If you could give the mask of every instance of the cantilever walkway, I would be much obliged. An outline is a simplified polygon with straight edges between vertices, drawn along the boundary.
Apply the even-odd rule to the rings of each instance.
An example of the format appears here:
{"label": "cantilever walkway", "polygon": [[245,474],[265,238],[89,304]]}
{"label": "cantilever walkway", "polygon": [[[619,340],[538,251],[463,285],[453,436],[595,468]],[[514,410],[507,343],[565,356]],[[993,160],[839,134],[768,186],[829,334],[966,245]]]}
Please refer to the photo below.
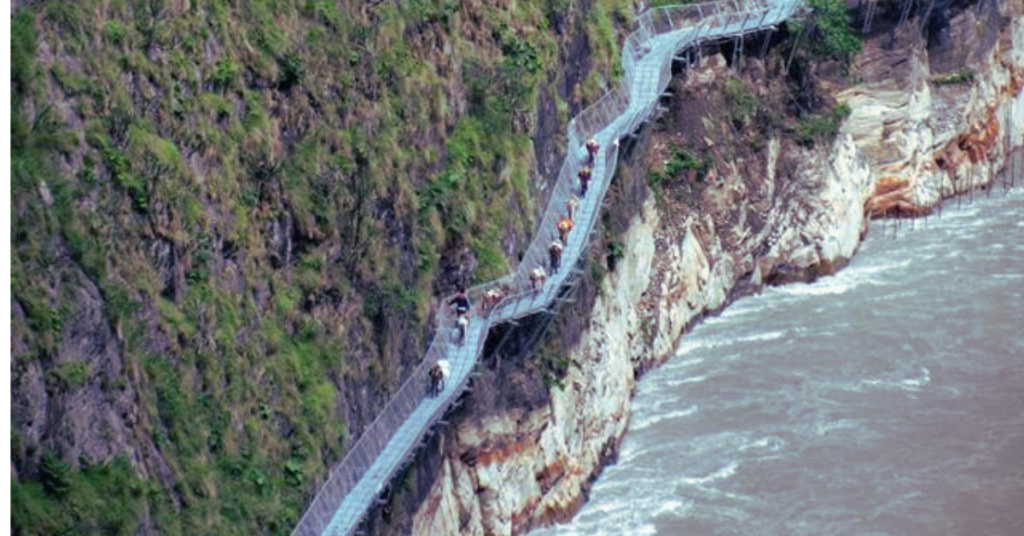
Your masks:
{"label": "cantilever walkway", "polygon": [[[475,306],[470,328],[461,347],[452,341],[453,320],[449,314],[441,314],[437,333],[423,360],[339,464],[332,471],[295,529],[292,536],[348,535],[354,533],[365,514],[394,475],[407,463],[427,432],[465,389],[469,375],[481,352],[490,327],[549,308],[585,250],[617,163],[619,139],[634,132],[650,115],[671,78],[673,55],[702,41],[722,39],[770,28],[792,15],[801,0],[732,0],[720,2],[651,9],[638,17],[635,30],[622,47],[623,82],[570,122],[566,157],[540,227],[515,274],[470,290]],[[547,247],[555,233],[555,223],[564,214],[567,200],[579,193],[575,172],[587,163],[584,142],[591,137],[597,137],[601,148],[594,162],[590,190],[580,202],[563,256],[561,269],[536,291],[531,289],[527,273],[540,265],[547,268]],[[448,359],[452,367],[443,392],[434,398],[426,396],[426,369],[439,359]],[[481,315],[482,295],[489,290],[498,290],[505,298]]]}

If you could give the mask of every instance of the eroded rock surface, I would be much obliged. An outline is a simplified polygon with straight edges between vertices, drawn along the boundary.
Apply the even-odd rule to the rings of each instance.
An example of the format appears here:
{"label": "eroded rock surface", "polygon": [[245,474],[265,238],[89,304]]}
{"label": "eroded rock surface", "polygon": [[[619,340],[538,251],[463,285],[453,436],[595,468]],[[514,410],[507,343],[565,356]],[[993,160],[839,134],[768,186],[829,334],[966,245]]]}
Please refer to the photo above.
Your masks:
{"label": "eroded rock surface", "polygon": [[[530,410],[514,410],[479,416],[470,410],[441,444],[443,463],[432,488],[413,519],[413,533],[515,534],[571,515],[585,499],[588,488],[615,451],[628,426],[631,396],[643,371],[671,356],[680,338],[692,323],[726,305],[731,298],[769,284],[809,279],[836,271],[853,256],[873,214],[923,215],[944,198],[991,182],[1004,162],[1009,139],[1015,147],[1024,144],[1019,126],[1012,137],[1006,135],[1008,124],[1024,125],[1024,9],[1004,3],[997,8],[960,11],[950,21],[949,36],[959,44],[937,47],[909,34],[869,39],[853,68],[860,82],[837,93],[852,111],[833,144],[813,149],[793,148],[770,138],[764,156],[717,167],[697,201],[702,211],[664,213],[650,196],[632,218],[622,239],[627,246],[625,255],[602,284],[585,317],[585,328],[567,357],[572,363],[561,388],[552,388],[548,405]],[[950,54],[975,58],[973,83],[937,86],[935,64],[948,65]],[[723,60],[710,60],[685,82],[695,87],[730,76]],[[1005,28],[994,37],[984,31],[984,26]],[[800,162],[794,170],[786,162]]]}

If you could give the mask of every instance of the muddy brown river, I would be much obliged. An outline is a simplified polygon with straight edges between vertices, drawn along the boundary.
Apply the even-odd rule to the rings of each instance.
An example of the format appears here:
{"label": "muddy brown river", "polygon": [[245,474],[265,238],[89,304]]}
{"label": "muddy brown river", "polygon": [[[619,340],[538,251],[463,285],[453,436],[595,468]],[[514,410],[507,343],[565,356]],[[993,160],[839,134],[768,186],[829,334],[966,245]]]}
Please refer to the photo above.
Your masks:
{"label": "muddy brown river", "polygon": [[740,300],[684,337],[676,357],[641,380],[630,426],[617,464],[606,469],[593,488],[590,500],[569,524],[532,532],[545,535],[596,534],[739,535],[1024,535],[1024,191],[1019,184],[1007,194],[997,185],[990,197],[976,191],[972,204],[947,201],[941,217],[904,225],[894,239],[892,222],[877,222],[849,268],[811,284],[780,287]]}

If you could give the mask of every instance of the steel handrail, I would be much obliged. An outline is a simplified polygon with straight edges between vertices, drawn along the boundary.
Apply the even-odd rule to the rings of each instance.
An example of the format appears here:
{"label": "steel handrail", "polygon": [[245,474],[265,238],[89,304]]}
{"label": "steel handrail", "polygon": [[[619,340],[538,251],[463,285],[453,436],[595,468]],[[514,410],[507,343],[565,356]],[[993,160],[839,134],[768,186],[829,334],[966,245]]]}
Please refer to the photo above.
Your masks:
{"label": "steel handrail", "polygon": [[[704,40],[735,36],[779,23],[794,12],[801,0],[722,0],[713,2],[650,9],[636,18],[636,29],[625,40],[621,53],[624,77],[595,102],[581,111],[568,125],[567,153],[536,234],[516,269],[500,279],[471,287],[468,294],[478,304],[482,303],[484,293],[493,288],[503,288],[503,298],[472,321],[467,337],[473,344],[457,347],[450,341],[455,319],[442,301],[437,329],[423,359],[332,471],[291,534],[311,536],[333,532],[352,533],[367,510],[361,507],[349,515],[340,510],[355,488],[364,485],[375,497],[407,461],[424,436],[468,386],[469,373],[480,355],[488,332],[493,326],[547,308],[585,250],[618,161],[618,138],[634,131],[648,117],[671,77],[672,56],[681,49]],[[551,276],[539,291],[529,288],[528,272],[538,266],[547,267],[547,246],[557,218],[563,213],[565,203],[576,190],[576,172],[584,161],[586,139],[596,135],[603,142],[594,166],[592,183],[597,192],[587,194],[587,199],[580,206],[581,225],[573,231],[563,254],[563,270]],[[454,385],[446,386],[443,399],[424,399],[426,371],[435,361],[446,358],[452,361]],[[417,424],[414,431],[406,430],[395,462],[380,468],[381,455],[407,426]],[[656,44],[671,52],[658,59],[657,68],[638,71]],[[427,411],[416,424],[409,419],[420,409]],[[368,506],[374,497],[358,497]],[[681,24],[695,19],[695,24]]]}

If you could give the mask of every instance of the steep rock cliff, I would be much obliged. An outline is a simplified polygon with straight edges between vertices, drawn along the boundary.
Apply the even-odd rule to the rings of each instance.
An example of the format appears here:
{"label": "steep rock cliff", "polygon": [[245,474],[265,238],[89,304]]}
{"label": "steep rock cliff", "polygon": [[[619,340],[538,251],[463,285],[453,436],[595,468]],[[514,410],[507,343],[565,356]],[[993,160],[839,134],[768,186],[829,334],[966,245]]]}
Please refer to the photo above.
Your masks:
{"label": "steep rock cliff", "polygon": [[[852,111],[833,142],[810,148],[781,136],[745,140],[755,149],[730,151],[712,133],[718,126],[702,118],[729,115],[729,108],[706,108],[710,93],[730,90],[722,82],[736,76],[723,57],[713,58],[675,83],[677,98],[668,111],[668,128],[655,128],[625,160],[615,180],[622,189],[643,187],[649,158],[653,174],[663,169],[680,137],[693,137],[714,162],[704,167],[692,153],[682,158],[689,180],[609,206],[610,214],[627,222],[618,237],[627,248],[607,276],[575,303],[562,306],[559,315],[580,317],[581,332],[563,347],[569,365],[544,406],[499,410],[474,407],[473,398],[453,418],[453,428],[427,447],[437,454],[425,476],[432,481],[412,519],[412,533],[514,534],[570,516],[586,498],[588,488],[606,463],[613,461],[618,443],[628,427],[631,395],[643,371],[672,356],[679,339],[694,322],[763,285],[810,279],[836,271],[854,254],[873,214],[923,215],[944,198],[991,182],[1004,163],[1008,148],[1022,146],[1022,127],[1007,137],[1007,122],[1022,126],[1024,103],[1020,74],[1024,64],[1024,5],[984,3],[945,11],[949,33],[927,40],[919,32],[921,21],[913,18],[903,30],[884,25],[867,39],[851,70],[855,84],[820,80]],[[973,75],[963,82],[948,78],[952,57],[970,57]],[[770,87],[761,63],[755,61],[740,74],[756,86]]]}
{"label": "steep rock cliff", "polygon": [[593,100],[615,75],[621,33],[633,17],[631,1],[452,1],[131,0],[122,2],[45,0],[12,4],[12,420],[13,514],[15,534],[53,534],[101,525],[107,533],[288,533],[321,481],[422,358],[442,298],[458,285],[487,280],[516,265],[557,172],[567,119]]}
{"label": "steep rock cliff", "polygon": [[[979,2],[951,13],[945,30],[923,39],[913,24],[895,31],[892,36],[877,36],[870,41],[854,67],[866,81],[841,92],[838,97],[849,103],[853,111],[846,128],[877,171],[876,187],[867,209],[873,215],[913,216],[925,214],[942,199],[980,187],[989,186],[1006,162],[1009,138],[1014,147],[1020,145],[1024,108],[1020,96],[1024,81],[1024,24],[1021,4]],[[1015,124],[1011,138],[1006,133]]]}

